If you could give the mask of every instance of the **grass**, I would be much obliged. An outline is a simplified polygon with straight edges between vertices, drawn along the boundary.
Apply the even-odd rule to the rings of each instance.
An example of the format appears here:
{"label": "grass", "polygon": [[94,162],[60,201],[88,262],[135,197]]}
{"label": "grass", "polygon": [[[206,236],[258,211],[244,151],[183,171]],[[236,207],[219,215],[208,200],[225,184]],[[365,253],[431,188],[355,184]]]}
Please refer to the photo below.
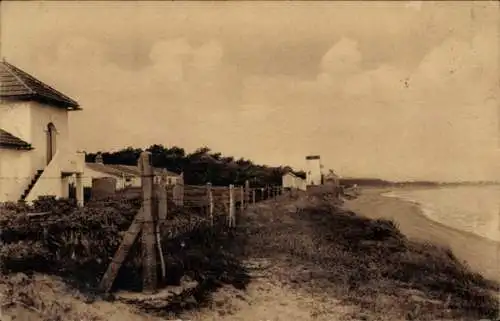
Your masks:
{"label": "grass", "polygon": [[461,263],[449,249],[410,240],[401,234],[394,222],[386,220],[373,220],[342,210],[339,203],[332,198],[330,193],[323,190],[292,206],[283,204],[266,211],[254,211],[253,215],[246,216],[241,223],[240,237],[245,256],[282,258],[276,271],[283,281],[298,287],[329,294],[333,297],[358,306],[360,315],[365,319],[382,320],[390,315],[389,319],[400,318],[408,320],[431,320],[444,319],[463,320],[494,319],[498,314],[498,302],[493,293],[499,289],[498,284],[487,280]]}
{"label": "grass", "polygon": [[[244,290],[251,280],[241,261],[255,258],[266,258],[274,262],[272,269],[274,277],[298,290],[339,300],[342,304],[358,307],[349,317],[366,320],[395,320],[399,319],[428,321],[443,319],[463,320],[494,319],[498,313],[498,303],[492,292],[499,290],[499,285],[487,280],[464,265],[448,249],[409,240],[398,229],[394,222],[386,220],[371,220],[343,210],[329,189],[316,189],[311,193],[302,195],[296,199],[284,198],[275,204],[271,201],[258,204],[237,219],[237,229],[228,232],[223,226],[223,220],[213,229],[183,215],[172,213],[174,227],[167,232],[168,239],[164,243],[170,279],[167,285],[178,283],[183,276],[194,280],[197,285],[161,302],[128,301],[146,312],[164,317],[177,315],[188,309],[198,309],[209,304],[211,294],[225,283]],[[33,230],[15,220],[2,223],[5,241],[10,238],[13,244],[12,251],[2,250],[5,265],[8,261],[26,263],[43,256],[51,258],[50,241],[37,249],[31,246]],[[137,206],[121,205],[115,210],[101,204],[84,210],[81,215],[92,213],[93,217],[78,221],[79,213],[74,213],[70,220],[62,219],[45,228],[66,226],[71,221],[85,236],[84,222],[116,226],[125,224],[120,213],[130,212],[125,221],[129,221]],[[140,277],[140,265],[132,260],[117,280],[122,287],[133,288]],[[19,294],[19,284],[29,284],[23,277],[21,282],[6,281],[2,282],[25,299],[24,304],[41,311],[45,308],[33,291]],[[77,250],[76,263],[86,259],[86,249]],[[48,307],[56,314],[65,313],[66,307]],[[74,247],[66,242],[58,251],[67,252]],[[23,265],[32,270],[41,264],[36,260],[39,264]],[[17,264],[14,272],[22,272],[22,264]],[[101,271],[107,265],[102,262],[96,270]],[[101,218],[100,211],[106,211],[108,218]],[[108,246],[116,247],[116,236]],[[108,243],[109,235],[100,240]],[[17,243],[24,234],[24,243]],[[131,284],[125,284],[125,280],[132,280]],[[90,275],[97,280],[99,275]],[[69,269],[72,264],[63,265]],[[102,255],[98,252],[90,255]]]}

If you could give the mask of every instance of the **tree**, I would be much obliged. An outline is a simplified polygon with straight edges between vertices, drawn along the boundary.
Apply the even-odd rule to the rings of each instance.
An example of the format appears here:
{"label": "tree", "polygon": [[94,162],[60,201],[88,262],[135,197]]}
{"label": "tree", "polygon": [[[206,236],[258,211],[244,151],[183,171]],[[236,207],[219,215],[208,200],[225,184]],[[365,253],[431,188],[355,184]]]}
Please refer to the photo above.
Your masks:
{"label": "tree", "polygon": [[[236,161],[234,157],[228,156],[224,156],[218,152],[213,152],[206,146],[198,148],[193,152],[188,155],[182,147],[174,146],[169,148],[159,144],[154,144],[145,149],[152,153],[152,158],[153,166],[166,169],[177,173],[183,172],[185,183],[193,185],[199,185],[210,182],[215,186],[226,186],[230,184],[234,184],[243,185],[247,179],[254,187],[261,187],[267,185],[280,185],[282,181],[282,175],[293,169],[289,166],[272,167],[264,165],[255,164],[250,160],[240,158]],[[142,150],[137,148],[129,147],[115,152],[106,152],[102,154],[104,162],[110,164],[114,164],[137,165],[137,161]],[[96,153],[88,153],[86,156],[86,161],[91,162],[95,160]]]}

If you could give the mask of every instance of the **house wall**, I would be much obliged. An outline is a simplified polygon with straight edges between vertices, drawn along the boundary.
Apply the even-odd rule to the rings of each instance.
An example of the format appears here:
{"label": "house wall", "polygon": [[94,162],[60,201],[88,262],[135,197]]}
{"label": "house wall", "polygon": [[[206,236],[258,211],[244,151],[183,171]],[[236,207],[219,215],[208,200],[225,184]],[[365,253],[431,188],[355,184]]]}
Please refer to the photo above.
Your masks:
{"label": "house wall", "polygon": [[285,188],[296,188],[295,183],[295,177],[294,176],[289,174],[284,174],[282,178],[282,186]]}
{"label": "house wall", "polygon": [[303,179],[299,177],[289,174],[285,174],[282,178],[282,183],[283,187],[288,188],[293,188],[303,190],[305,191],[307,187],[306,180]]}
{"label": "house wall", "polygon": [[177,176],[168,176],[167,174],[166,180],[166,184],[169,185],[174,185],[178,183],[179,183],[183,182],[181,181],[181,177]]}
{"label": "house wall", "polygon": [[98,171],[93,170],[86,166],[85,166],[84,170],[83,179],[83,186],[86,187],[92,187],[92,179],[95,178],[100,178],[111,177],[116,179],[116,189],[118,190],[123,189],[126,185],[125,179],[121,177],[119,177],[105,173]]}
{"label": "house wall", "polygon": [[307,190],[307,184],[306,180],[299,177],[298,177],[296,181],[297,189],[305,191]]}
{"label": "house wall", "polygon": [[138,177],[134,177],[128,178],[128,181],[125,181],[125,186],[128,187],[141,187],[141,177],[137,176]]}
{"label": "house wall", "polygon": [[57,151],[49,165],[44,168],[44,171],[38,180],[31,190],[26,198],[26,202],[29,203],[41,196],[55,196],[56,198],[67,197],[69,188],[68,180],[61,177],[61,168],[67,161],[67,154],[61,151]]}
{"label": "house wall", "polygon": [[0,149],[0,202],[17,202],[27,186],[28,186],[32,178],[30,170],[30,155],[31,151],[4,149]]}
{"label": "house wall", "polygon": [[[18,201],[23,192],[30,182],[35,173],[31,171],[31,158],[33,151],[26,151],[7,149],[0,149],[0,202],[13,201]],[[20,138],[31,144],[31,127],[29,126],[30,112],[30,105],[26,102],[19,102],[1,101],[0,106],[0,128],[4,129],[15,136]]]}
{"label": "house wall", "polygon": [[56,152],[64,149],[68,149],[70,145],[69,129],[68,122],[69,118],[68,111],[62,108],[58,108],[48,105],[36,102],[29,102],[30,114],[30,135],[27,141],[34,147],[32,158],[31,170],[34,174],[37,170],[45,168],[47,164],[47,127],[49,123],[53,123],[56,129]]}
{"label": "house wall", "polygon": [[322,181],[322,175],[321,164],[320,159],[308,159],[306,160],[307,164],[306,180],[307,185],[320,185]]}
{"label": "house wall", "polygon": [[[2,149],[0,155],[0,177],[7,176],[11,177],[15,176],[21,179],[8,179],[9,183],[4,183],[7,179],[2,180],[0,196],[0,201],[7,200],[17,201],[28,186],[37,171],[42,169],[45,171],[33,188],[27,198],[28,202],[42,195],[53,195],[57,197],[66,197],[68,193],[68,179],[61,179],[61,171],[66,170],[78,170],[82,163],[79,156],[71,148],[71,141],[69,136],[68,119],[68,110],[36,102],[21,102],[1,101],[0,106],[0,127],[31,144],[34,149],[27,151],[18,151]],[[48,123],[53,123],[56,129],[56,147],[51,166],[47,166],[47,127]]]}
{"label": "house wall", "polygon": [[29,143],[32,143],[31,138],[32,137],[31,132],[30,119],[31,111],[30,102],[20,102],[0,101],[0,128],[1,128],[22,139]]}

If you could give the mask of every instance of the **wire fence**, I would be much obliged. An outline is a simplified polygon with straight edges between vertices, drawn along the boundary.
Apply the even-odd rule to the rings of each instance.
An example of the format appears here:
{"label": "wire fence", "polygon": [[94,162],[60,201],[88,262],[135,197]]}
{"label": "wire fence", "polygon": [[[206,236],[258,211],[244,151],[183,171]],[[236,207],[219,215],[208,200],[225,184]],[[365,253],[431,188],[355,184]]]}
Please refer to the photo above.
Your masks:
{"label": "wire fence", "polygon": [[[0,222],[16,233],[38,235],[34,239],[45,239],[51,236],[46,234],[59,235],[60,242],[80,245],[83,234],[87,235],[87,240],[105,238],[118,231],[123,237],[101,280],[99,287],[104,291],[109,291],[117,274],[133,244],[142,236],[140,240],[142,254],[135,257],[143,260],[143,286],[146,291],[156,288],[158,280],[156,272],[158,258],[163,270],[161,279],[165,279],[164,250],[163,242],[174,234],[173,230],[190,230],[198,228],[200,223],[209,227],[216,233],[220,228],[229,229],[236,227],[236,217],[243,214],[248,207],[262,201],[276,199],[285,192],[282,186],[252,187],[247,180],[243,185],[214,186],[210,183],[203,185],[189,185],[177,180],[175,184],[157,183],[151,164],[150,154],[144,152],[138,162],[141,174],[138,186],[116,190],[116,180],[103,180],[100,186],[92,184],[91,197],[80,209],[75,209],[74,205],[63,201],[54,202],[54,197],[47,196],[33,200],[34,206],[20,204],[0,205],[0,212],[10,206],[18,206],[17,211],[18,216],[13,219],[2,216]],[[48,180],[63,180],[61,176],[38,175],[38,177],[13,177],[0,177],[0,184],[7,180],[28,181],[34,186]],[[75,180],[78,189],[83,189],[83,179],[93,181],[94,177],[78,175]],[[82,195],[81,190],[74,195],[77,199],[79,205]],[[62,189],[67,182],[56,186]],[[3,238],[9,237],[0,229]]]}

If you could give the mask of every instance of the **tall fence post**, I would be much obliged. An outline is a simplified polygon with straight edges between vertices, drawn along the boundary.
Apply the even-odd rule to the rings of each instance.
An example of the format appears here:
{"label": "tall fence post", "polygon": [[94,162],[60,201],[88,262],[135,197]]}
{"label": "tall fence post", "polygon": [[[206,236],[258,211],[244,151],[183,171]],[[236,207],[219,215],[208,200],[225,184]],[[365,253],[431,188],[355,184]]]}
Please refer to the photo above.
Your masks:
{"label": "tall fence post", "polygon": [[183,182],[181,182],[177,181],[173,188],[173,199],[175,204],[182,207],[184,204],[184,186]]}
{"label": "tall fence post", "polygon": [[161,184],[157,186],[158,204],[158,222],[160,226],[164,225],[168,214],[167,201],[167,191],[166,186],[165,184]]}
{"label": "tall fence post", "polygon": [[208,207],[210,220],[212,227],[214,223],[214,216],[213,218],[214,210],[214,205],[212,189],[212,185],[209,181],[209,183],[207,183],[207,189]]}
{"label": "tall fence post", "polygon": [[246,204],[245,199],[245,194],[244,187],[242,186],[240,186],[240,212],[243,213]]}
{"label": "tall fence post", "polygon": [[249,180],[246,180],[245,183],[245,202],[246,206],[248,206],[250,202],[250,184]]}
{"label": "tall fence post", "polygon": [[158,199],[157,210],[158,208],[158,221],[155,227],[157,248],[158,248],[159,255],[161,267],[161,281],[166,280],[166,265],[163,253],[161,242],[161,230],[165,225],[168,212],[167,205],[167,191],[165,183],[161,182],[160,184],[155,184],[155,194]]}
{"label": "tall fence post", "polygon": [[141,180],[143,203],[143,217],[142,244],[143,282],[143,291],[151,293],[156,291],[157,283],[156,263],[155,240],[155,218],[153,212],[153,169],[151,163],[151,153],[147,152],[143,152],[140,156]]}
{"label": "tall fence post", "polygon": [[228,223],[229,227],[233,227],[233,222],[235,213],[235,209],[234,190],[234,186],[235,185],[231,184],[229,186],[229,212]]}
{"label": "tall fence post", "polygon": [[256,201],[256,190],[254,189],[252,189],[252,204],[255,205]]}

